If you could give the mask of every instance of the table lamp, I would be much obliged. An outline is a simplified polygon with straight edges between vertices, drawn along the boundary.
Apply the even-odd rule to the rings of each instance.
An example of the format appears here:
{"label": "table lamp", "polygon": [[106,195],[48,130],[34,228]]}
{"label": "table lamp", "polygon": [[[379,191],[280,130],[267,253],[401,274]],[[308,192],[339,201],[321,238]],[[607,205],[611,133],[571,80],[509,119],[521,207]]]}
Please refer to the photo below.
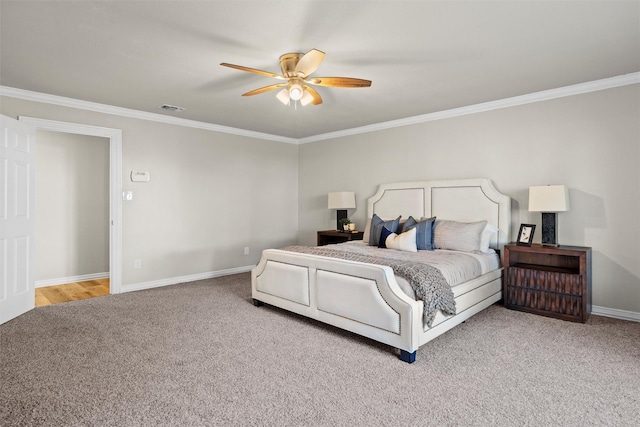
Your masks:
{"label": "table lamp", "polygon": [[557,246],[557,212],[569,211],[570,207],[568,189],[565,185],[548,185],[546,186],[533,186],[529,188],[529,212],[542,212],[542,245]]}
{"label": "table lamp", "polygon": [[328,209],[337,209],[337,230],[342,230],[341,222],[340,222],[343,218],[347,218],[347,209],[355,209],[356,205],[355,200],[355,192],[332,192],[328,194]]}

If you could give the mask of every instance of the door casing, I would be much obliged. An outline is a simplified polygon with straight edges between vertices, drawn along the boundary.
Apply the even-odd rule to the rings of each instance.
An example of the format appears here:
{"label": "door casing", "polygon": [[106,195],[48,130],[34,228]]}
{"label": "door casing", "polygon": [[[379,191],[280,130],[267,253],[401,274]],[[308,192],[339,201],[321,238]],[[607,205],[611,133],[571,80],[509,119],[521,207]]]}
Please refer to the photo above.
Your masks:
{"label": "door casing", "polygon": [[116,294],[122,292],[122,130],[109,128],[43,119],[21,116],[19,120],[30,125],[36,130],[44,130],[102,137],[109,138],[110,155],[109,190],[109,217],[110,227],[109,238],[110,294]]}

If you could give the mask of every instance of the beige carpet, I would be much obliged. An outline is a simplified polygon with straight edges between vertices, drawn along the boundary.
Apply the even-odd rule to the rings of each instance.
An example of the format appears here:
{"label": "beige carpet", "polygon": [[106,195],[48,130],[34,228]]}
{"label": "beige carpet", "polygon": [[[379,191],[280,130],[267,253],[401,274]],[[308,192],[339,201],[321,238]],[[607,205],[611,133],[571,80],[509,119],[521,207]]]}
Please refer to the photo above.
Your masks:
{"label": "beige carpet", "polygon": [[249,273],[226,277],[39,308],[0,326],[0,426],[155,426],[264,425],[285,426],[324,425],[571,426],[636,426],[640,416],[640,324],[595,316],[583,325],[507,310],[497,304],[418,350],[415,364],[401,363],[391,348],[271,307],[255,307],[251,304]]}

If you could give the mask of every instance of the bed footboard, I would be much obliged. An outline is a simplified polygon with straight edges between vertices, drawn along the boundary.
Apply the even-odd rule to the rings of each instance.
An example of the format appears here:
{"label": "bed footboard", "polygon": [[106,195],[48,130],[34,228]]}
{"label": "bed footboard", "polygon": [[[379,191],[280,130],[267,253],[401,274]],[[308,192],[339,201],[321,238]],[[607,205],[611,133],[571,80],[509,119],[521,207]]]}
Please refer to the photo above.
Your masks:
{"label": "bed footboard", "polygon": [[270,249],[264,251],[260,262],[252,272],[252,297],[256,306],[265,303],[288,310],[361,335],[400,349],[402,359],[409,362],[415,360],[415,352],[419,345],[419,337],[422,327],[422,302],[413,300],[400,289],[390,267]]}

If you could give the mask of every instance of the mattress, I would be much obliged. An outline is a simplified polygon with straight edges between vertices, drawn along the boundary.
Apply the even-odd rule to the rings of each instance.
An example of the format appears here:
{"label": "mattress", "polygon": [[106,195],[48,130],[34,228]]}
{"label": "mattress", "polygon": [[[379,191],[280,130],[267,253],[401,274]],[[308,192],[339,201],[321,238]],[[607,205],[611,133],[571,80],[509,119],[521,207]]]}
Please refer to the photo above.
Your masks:
{"label": "mattress", "polygon": [[[467,291],[462,284],[490,272],[500,268],[500,261],[499,256],[495,251],[491,253],[473,252],[466,252],[447,250],[420,251],[416,253],[400,251],[391,249],[381,249],[361,241],[352,241],[329,246],[333,249],[339,249],[371,256],[376,256],[429,264],[439,269],[450,286],[455,298]],[[396,276],[396,280],[403,292],[412,298],[416,298],[414,290],[404,278]]]}

